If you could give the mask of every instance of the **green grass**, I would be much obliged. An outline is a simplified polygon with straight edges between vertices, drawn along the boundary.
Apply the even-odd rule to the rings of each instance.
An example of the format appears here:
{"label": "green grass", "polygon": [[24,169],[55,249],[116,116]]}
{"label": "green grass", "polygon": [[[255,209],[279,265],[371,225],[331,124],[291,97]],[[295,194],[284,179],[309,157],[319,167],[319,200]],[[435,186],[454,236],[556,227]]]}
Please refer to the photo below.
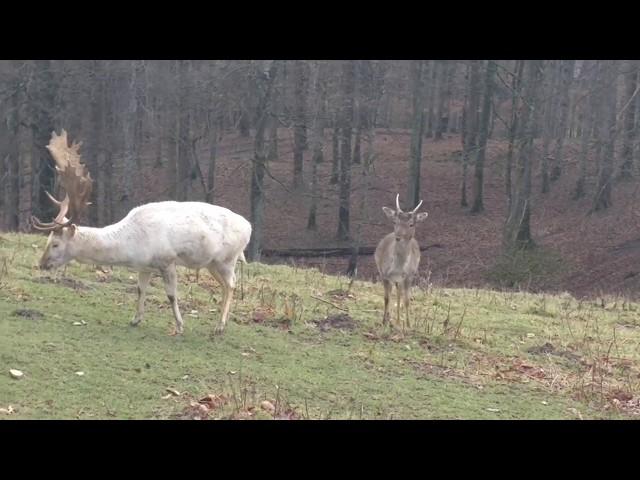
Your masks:
{"label": "green grass", "polygon": [[[527,419],[634,418],[639,379],[640,331],[638,304],[609,299],[580,303],[568,295],[546,296],[484,290],[444,289],[414,290],[412,305],[413,328],[407,331],[382,329],[382,285],[356,281],[347,296],[338,292],[347,289],[348,280],[311,270],[253,264],[244,267],[244,299],[238,288],[225,334],[214,337],[210,335],[218,319],[221,290],[204,270],[196,283],[196,273],[180,269],[179,300],[186,328],[183,337],[167,336],[173,321],[160,279],[155,277],[149,290],[145,321],[138,327],[128,326],[135,309],[137,274],[119,268],[105,275],[89,265],[69,264],[66,273],[39,272],[36,266],[46,239],[41,236],[2,234],[0,238],[0,408],[13,407],[14,414],[0,413],[0,418],[65,419],[154,419],[195,417],[195,402],[208,394],[222,397],[221,405],[208,411],[208,418],[273,418],[259,406],[266,399],[275,406],[276,415],[298,418],[435,419]],[[352,328],[332,328],[325,320],[327,316],[349,314]],[[9,368],[24,371],[23,379],[11,378]],[[167,392],[167,387],[179,391],[178,397]]]}

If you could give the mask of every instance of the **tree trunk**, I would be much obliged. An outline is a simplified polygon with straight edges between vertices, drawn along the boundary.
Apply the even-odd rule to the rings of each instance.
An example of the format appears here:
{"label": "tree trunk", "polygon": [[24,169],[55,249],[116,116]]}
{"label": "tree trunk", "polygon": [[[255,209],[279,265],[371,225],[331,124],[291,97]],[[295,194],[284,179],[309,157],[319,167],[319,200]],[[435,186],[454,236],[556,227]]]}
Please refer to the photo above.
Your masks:
{"label": "tree trunk", "polygon": [[95,76],[95,80],[91,89],[90,110],[92,147],[89,151],[89,154],[94,160],[95,169],[92,170],[95,179],[95,183],[93,193],[95,208],[90,210],[93,223],[99,226],[104,226],[104,208],[106,204],[105,198],[104,177],[104,159],[105,155],[104,134],[105,96],[105,81],[104,62],[100,60],[90,62]]}
{"label": "tree trunk", "polygon": [[123,137],[124,145],[123,158],[121,172],[123,184],[123,189],[120,201],[119,216],[124,217],[131,209],[135,201],[136,180],[139,176],[139,162],[136,158],[135,152],[136,148],[135,122],[138,107],[137,103],[136,94],[137,75],[139,71],[136,61],[130,61],[128,67],[130,69],[129,76],[127,80],[126,99],[126,109],[122,118]]}
{"label": "tree trunk", "polygon": [[606,120],[607,124],[606,137],[606,141],[602,150],[598,179],[598,183],[594,200],[593,210],[598,211],[611,207],[614,153],[614,145],[617,131],[616,127],[617,83],[618,65],[617,61],[607,61],[606,72],[605,97],[605,110],[607,114]]}
{"label": "tree trunk", "polygon": [[55,173],[51,156],[46,147],[49,142],[51,133],[54,129],[53,115],[55,111],[55,99],[57,92],[57,82],[52,71],[53,63],[49,60],[36,60],[34,64],[35,68],[32,92],[30,96],[30,115],[32,119],[31,127],[33,138],[33,195],[32,202],[34,214],[42,219],[49,219],[57,216],[58,210],[46,196],[45,191],[53,192],[55,180]]}
{"label": "tree trunk", "polygon": [[464,83],[465,83],[463,105],[462,111],[461,128],[460,127],[462,150],[462,171],[461,194],[461,199],[460,204],[463,208],[468,206],[466,191],[467,189],[466,183],[469,156],[468,137],[469,100],[470,64],[466,64]]}
{"label": "tree trunk", "polygon": [[[20,167],[19,162],[17,137],[18,139],[19,124],[18,107],[25,96],[22,84],[19,77],[9,84],[14,93],[9,97],[9,108],[6,114],[5,120],[6,130],[0,129],[0,134],[3,140],[3,145],[6,145],[6,149],[2,151],[3,158],[1,160],[5,165],[5,173],[6,177],[4,181],[5,188],[2,189],[1,193],[4,197],[3,206],[3,224],[7,230],[17,230],[19,223],[19,217],[18,213],[19,205],[19,171]],[[18,70],[17,65],[15,69]]]}
{"label": "tree trunk", "polygon": [[430,64],[430,77],[428,85],[427,107],[426,130],[425,137],[430,138],[433,136],[435,128],[434,123],[434,105],[437,100],[437,75],[441,66],[439,61],[434,60],[429,62]]}
{"label": "tree trunk", "polygon": [[526,81],[524,87],[521,118],[519,122],[517,148],[516,183],[510,210],[505,224],[504,237],[504,249],[508,252],[516,249],[533,247],[534,243],[531,235],[530,226],[531,205],[530,205],[532,161],[533,153],[533,142],[536,126],[537,109],[539,104],[538,93],[542,75],[542,61],[538,60],[525,61]]}
{"label": "tree trunk", "polygon": [[361,110],[361,102],[362,101],[358,100],[355,105],[355,113],[354,117],[355,123],[355,128],[354,143],[352,163],[355,164],[361,164],[361,131],[362,127]]}
{"label": "tree trunk", "polygon": [[352,244],[346,275],[355,278],[357,274],[357,265],[361,250],[362,236],[362,225],[369,222],[370,169],[374,161],[374,129],[372,128],[379,98],[376,94],[374,72],[371,60],[362,60],[357,62],[360,82],[359,128],[365,144],[364,156],[360,165],[361,181],[359,210],[361,221],[356,223],[356,230]]}
{"label": "tree trunk", "polygon": [[352,60],[343,62],[341,120],[341,152],[339,199],[338,222],[337,238],[340,240],[345,240],[349,239],[350,233],[350,207],[351,173],[351,143],[354,101],[355,61]]}
{"label": "tree trunk", "polygon": [[[20,95],[19,103],[17,105],[18,114],[17,143],[17,153],[19,173],[18,182],[18,201],[17,205],[18,217],[18,229],[23,232],[28,232],[30,229],[30,219],[33,209],[33,145],[34,141],[32,128],[34,124],[29,99],[34,93],[35,84],[27,81],[24,90],[24,96]],[[26,67],[24,74],[26,76],[25,80],[33,75],[33,64],[29,63]]]}
{"label": "tree trunk", "polygon": [[455,61],[443,61],[441,72],[441,77],[439,83],[438,113],[436,123],[435,140],[439,140],[442,139],[448,128],[449,118],[449,100],[451,95],[452,81],[452,74],[454,73]]}
{"label": "tree trunk", "polygon": [[559,72],[559,66],[556,61],[551,60],[547,68],[548,76],[547,87],[544,91],[544,99],[541,106],[544,108],[543,135],[543,140],[541,164],[541,193],[548,193],[550,189],[549,162],[549,147],[554,131],[554,123],[556,118],[557,92],[557,87]]}
{"label": "tree trunk", "polygon": [[[211,90],[210,103],[207,118],[208,123],[207,127],[209,143],[209,163],[207,173],[207,182],[205,196],[205,202],[213,204],[215,200],[215,176],[218,139],[220,128],[220,116],[221,109],[219,103],[220,94],[218,90],[218,85]],[[217,62],[212,61],[210,65],[210,78],[217,80],[218,71]]]}
{"label": "tree trunk", "polygon": [[489,59],[486,68],[484,87],[484,97],[480,122],[478,132],[478,146],[475,158],[474,202],[470,213],[481,213],[484,209],[483,196],[484,162],[488,135],[488,131],[490,119],[494,77],[497,69],[497,65],[495,61]]}
{"label": "tree trunk", "polygon": [[253,229],[251,238],[248,248],[248,256],[250,261],[259,261],[261,255],[264,217],[264,177],[267,153],[265,146],[265,131],[271,111],[272,94],[279,61],[275,60],[271,62],[269,69],[256,68],[254,72],[256,79],[256,91],[259,95],[258,100],[256,133],[254,141],[254,158],[252,164],[252,179],[250,195],[250,201],[251,221]]}
{"label": "tree trunk", "polygon": [[339,177],[340,162],[339,145],[340,131],[336,124],[338,121],[334,119],[334,125],[332,137],[332,171],[330,180],[330,184],[334,185],[338,183]]}
{"label": "tree trunk", "polygon": [[570,101],[570,91],[573,79],[575,64],[575,60],[562,60],[560,63],[560,70],[559,74],[560,80],[559,90],[560,96],[560,115],[557,127],[555,147],[552,162],[550,180],[553,182],[559,179],[562,172],[563,150],[565,138],[567,134],[567,125],[569,117]]}
{"label": "tree trunk", "polygon": [[281,94],[279,85],[283,84],[278,72],[275,73],[277,78],[274,84],[272,95],[272,107],[273,113],[270,117],[269,123],[267,127],[269,131],[269,136],[267,160],[270,162],[273,161],[277,161],[279,157],[279,140],[278,135],[280,123],[280,116],[282,113],[282,106],[284,102],[283,98],[283,94]]}
{"label": "tree trunk", "polygon": [[509,209],[511,208],[512,194],[512,170],[515,139],[518,128],[518,106],[523,76],[524,64],[524,60],[516,60],[515,69],[512,81],[511,117],[509,129],[509,139],[508,150],[505,165],[505,189],[508,200]]}
{"label": "tree trunk", "polygon": [[621,154],[621,163],[619,177],[622,179],[630,179],[633,175],[633,149],[635,141],[636,127],[636,102],[638,102],[638,94],[635,90],[639,87],[638,78],[638,70],[639,62],[635,61],[628,61],[625,66],[625,95],[623,105],[627,105],[624,115],[624,120],[623,143]]}
{"label": "tree trunk", "polygon": [[[592,138],[594,134],[595,126],[597,105],[593,94],[587,98],[583,111],[582,119],[583,125],[581,129],[583,134],[580,138],[580,155],[578,160],[579,164],[578,176],[573,194],[573,199],[576,200],[585,196],[586,191],[587,169],[587,164],[589,156],[589,149]],[[586,85],[592,88],[598,85],[598,77],[597,71],[590,75],[591,85]],[[597,63],[592,67],[597,70]],[[585,63],[584,69],[587,64]]]}
{"label": "tree trunk", "polygon": [[423,100],[424,90],[422,77],[423,73],[424,62],[419,60],[411,61],[411,78],[413,102],[412,111],[412,126],[410,152],[408,171],[408,180],[407,182],[408,190],[405,202],[406,208],[413,208],[420,200],[420,185],[422,150],[422,143],[424,124],[424,109]]}
{"label": "tree trunk", "polygon": [[179,61],[171,62],[169,83],[173,94],[169,96],[165,118],[165,129],[167,136],[167,156],[168,162],[167,177],[169,185],[169,193],[171,199],[175,200],[179,199],[178,141],[179,116],[178,111],[180,103],[178,99],[179,95],[178,79]]}
{"label": "tree trunk", "polygon": [[316,219],[317,211],[318,179],[318,165],[321,161],[324,141],[324,124],[321,114],[326,97],[326,89],[324,83],[324,74],[325,64],[313,60],[310,64],[310,88],[313,93],[312,128],[311,137],[312,159],[311,192],[311,202],[307,224],[307,229],[312,230],[317,230],[317,223]]}
{"label": "tree trunk", "polygon": [[470,70],[469,81],[467,86],[468,94],[468,107],[465,113],[465,123],[463,145],[465,149],[463,152],[463,194],[462,203],[466,204],[466,181],[467,167],[469,159],[476,158],[478,150],[478,132],[480,117],[480,109],[481,79],[480,70],[481,60],[472,60],[470,64]]}
{"label": "tree trunk", "polygon": [[300,189],[303,185],[303,155],[306,142],[305,121],[306,99],[305,60],[294,60],[294,81],[295,85],[294,92],[294,136],[293,159],[293,189]]}
{"label": "tree trunk", "polygon": [[190,81],[189,77],[190,65],[190,61],[184,60],[178,60],[178,100],[177,117],[176,140],[177,185],[177,193],[176,200],[180,201],[184,201],[188,200],[192,187],[192,181],[194,177],[192,174],[192,152],[190,140],[191,119],[190,112]]}

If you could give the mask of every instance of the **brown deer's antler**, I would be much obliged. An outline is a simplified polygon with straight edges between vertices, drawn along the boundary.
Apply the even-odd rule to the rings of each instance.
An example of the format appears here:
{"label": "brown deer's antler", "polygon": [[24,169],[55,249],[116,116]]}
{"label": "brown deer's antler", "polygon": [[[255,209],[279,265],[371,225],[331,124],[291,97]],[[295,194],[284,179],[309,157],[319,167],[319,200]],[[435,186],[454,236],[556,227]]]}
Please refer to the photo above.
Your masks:
{"label": "brown deer's antler", "polygon": [[67,132],[63,129],[59,136],[54,130],[50,141],[46,148],[49,150],[56,164],[55,168],[60,182],[66,192],[66,196],[62,202],[58,201],[47,191],[46,195],[61,209],[53,222],[44,223],[35,217],[31,217],[34,228],[45,231],[56,230],[70,224],[72,220],[77,220],[91,203],[87,201],[91,196],[93,182],[87,168],[81,161],[79,150],[82,142],[75,142],[70,146],[68,145]]}

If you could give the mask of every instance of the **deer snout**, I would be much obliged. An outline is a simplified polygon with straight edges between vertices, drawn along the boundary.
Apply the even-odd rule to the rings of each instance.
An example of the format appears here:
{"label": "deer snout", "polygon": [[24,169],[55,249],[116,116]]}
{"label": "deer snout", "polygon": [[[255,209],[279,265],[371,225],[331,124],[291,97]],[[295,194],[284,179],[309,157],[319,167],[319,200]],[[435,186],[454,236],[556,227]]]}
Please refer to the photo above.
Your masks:
{"label": "deer snout", "polygon": [[52,267],[48,260],[44,259],[41,259],[39,263],[39,269],[42,270],[50,270]]}

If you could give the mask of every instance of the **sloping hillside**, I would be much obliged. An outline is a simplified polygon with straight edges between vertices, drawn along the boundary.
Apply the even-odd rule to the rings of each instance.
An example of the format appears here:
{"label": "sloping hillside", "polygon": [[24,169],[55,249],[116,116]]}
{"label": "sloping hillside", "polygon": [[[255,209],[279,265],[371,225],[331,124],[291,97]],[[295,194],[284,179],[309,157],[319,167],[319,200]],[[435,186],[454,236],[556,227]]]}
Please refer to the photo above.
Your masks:
{"label": "sloping hillside", "polygon": [[[597,173],[593,168],[588,171],[587,196],[579,200],[572,200],[577,168],[577,144],[567,141],[566,150],[567,159],[564,174],[547,195],[540,194],[538,164],[534,169],[532,232],[534,238],[548,256],[547,262],[557,267],[554,271],[524,272],[520,287],[536,291],[570,292],[577,297],[624,293],[635,298],[640,289],[640,219],[637,210],[640,194],[637,182],[615,182],[612,208],[605,212],[589,214]],[[473,216],[460,206],[461,171],[459,135],[451,135],[440,141],[425,139],[421,181],[424,201],[423,208],[429,212],[429,219],[418,226],[417,237],[424,246],[434,246],[426,251],[420,274],[441,287],[486,287],[490,278],[490,273],[501,252],[502,231],[507,207],[503,175],[506,146],[505,141],[489,141],[486,161],[484,213]],[[281,128],[278,160],[271,162],[266,178],[265,249],[324,248],[341,245],[336,241],[338,201],[337,186],[330,184],[331,168],[331,139],[328,132],[325,140],[325,161],[319,168],[320,198],[318,202],[318,231],[306,230],[310,198],[308,191],[293,191],[291,187],[292,155],[292,132]],[[410,136],[408,131],[378,129],[375,139],[376,158],[369,179],[369,189],[363,198],[361,166],[353,165],[352,176],[351,226],[354,237],[359,235],[361,245],[372,246],[392,228],[380,209],[384,205],[393,206],[396,193],[405,194],[407,181],[407,162]],[[253,150],[252,140],[228,134],[218,151],[215,202],[249,217],[250,162]],[[148,165],[137,202],[143,202],[167,198],[167,183],[164,171],[153,168],[155,159],[150,157],[145,160]],[[348,258],[271,259],[265,261],[312,265],[331,273],[345,273]],[[372,256],[363,256],[359,261],[358,274],[361,279],[373,279],[375,272]],[[304,178],[310,182],[310,152],[306,152]],[[193,182],[193,198],[203,198],[198,182]],[[205,167],[206,151],[200,151],[201,165]],[[470,168],[468,182],[470,199],[472,172]]]}
{"label": "sloping hillside", "polygon": [[[136,278],[125,269],[97,270],[91,266],[74,264],[55,275],[35,268],[45,240],[42,236],[0,234],[0,418],[477,418],[635,418],[638,413],[640,324],[637,319],[638,304],[607,299],[580,303],[569,295],[547,296],[474,289],[415,289],[412,307],[413,329],[388,331],[381,327],[382,286],[357,280],[350,288],[346,278],[330,276],[317,270],[255,264],[245,266],[227,330],[223,336],[209,337],[219,313],[220,290],[208,275],[180,270],[180,303],[186,325],[183,337],[168,337],[172,319],[159,278],[154,278],[147,300],[147,315],[141,327],[129,327],[135,303]],[[22,379],[11,378],[10,369],[23,371]]]}

